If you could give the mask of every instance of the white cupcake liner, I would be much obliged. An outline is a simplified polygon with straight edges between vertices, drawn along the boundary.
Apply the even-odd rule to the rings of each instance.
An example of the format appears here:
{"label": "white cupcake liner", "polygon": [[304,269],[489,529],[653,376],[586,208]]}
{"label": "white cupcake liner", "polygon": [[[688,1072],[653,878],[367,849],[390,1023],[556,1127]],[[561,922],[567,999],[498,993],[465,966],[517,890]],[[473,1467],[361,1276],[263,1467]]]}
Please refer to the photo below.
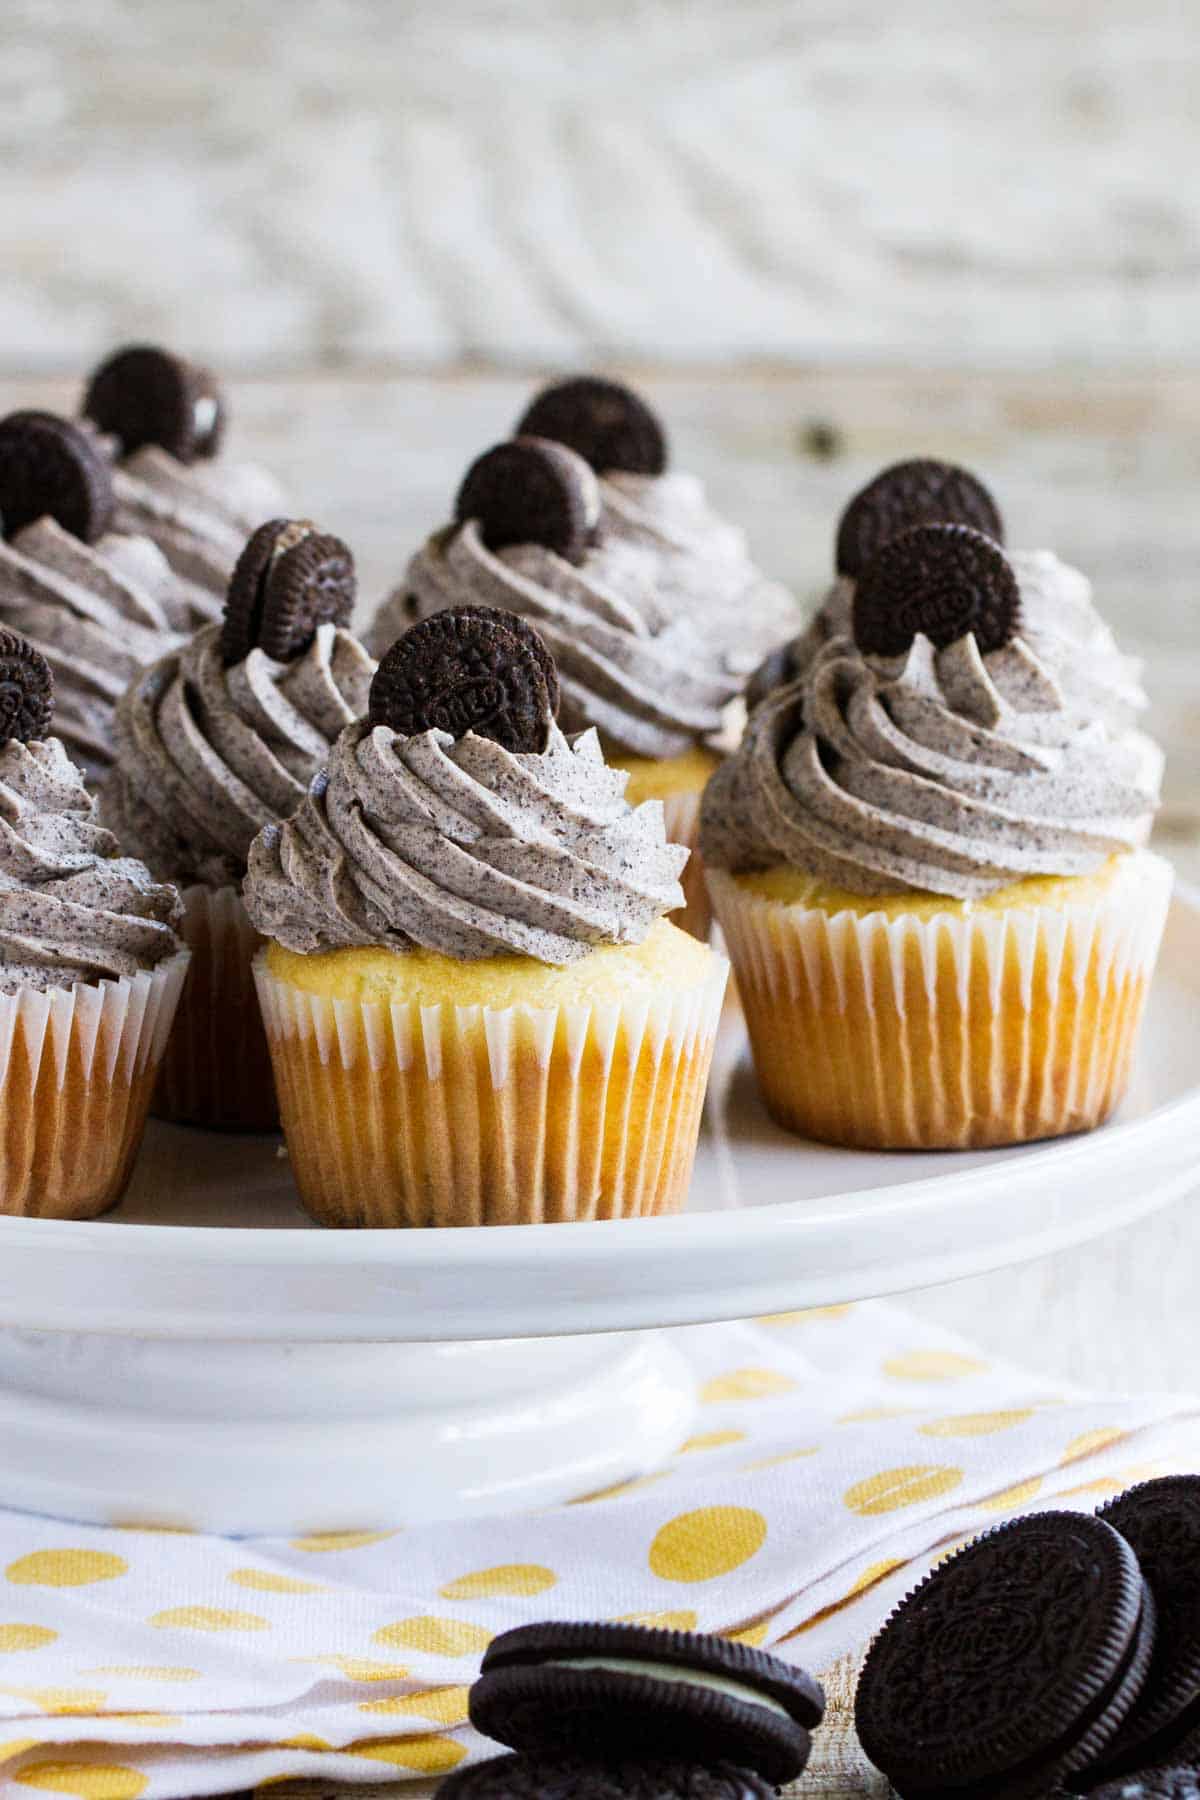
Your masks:
{"label": "white cupcake liner", "polygon": [[302,991],[272,976],[262,953],[255,970],[293,1167],[305,1206],[321,1221],[339,1225],[468,1225],[635,1216],[678,1209],[686,1195],[728,966],[719,956],[706,980],[692,988],[622,1001],[549,1008],[450,1006],[336,1000]]}
{"label": "white cupcake liner", "polygon": [[702,794],[698,791],[672,793],[662,799],[666,837],[670,841],[685,846],[691,854],[680,878],[685,898],[684,907],[671,915],[671,921],[703,942],[709,942],[712,923],[712,908],[699,849],[700,814]]}

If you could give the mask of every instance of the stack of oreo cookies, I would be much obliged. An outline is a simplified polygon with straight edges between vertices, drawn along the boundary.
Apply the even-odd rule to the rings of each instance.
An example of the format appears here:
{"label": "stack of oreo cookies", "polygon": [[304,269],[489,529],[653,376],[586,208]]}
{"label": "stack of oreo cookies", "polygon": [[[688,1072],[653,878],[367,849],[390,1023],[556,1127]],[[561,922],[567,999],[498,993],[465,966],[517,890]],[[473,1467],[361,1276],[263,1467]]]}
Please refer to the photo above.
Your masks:
{"label": "stack of oreo cookies", "polygon": [[974,1541],[938,1567],[894,1612],[871,1648],[859,1683],[855,1718],[862,1747],[906,1800],[1025,1800],[1055,1792],[1102,1794],[1109,1800],[1200,1800],[1200,1475],[1153,1480],[1126,1492],[1092,1516],[1053,1512],[1019,1518]]}
{"label": "stack of oreo cookies", "polygon": [[454,1773],[439,1788],[439,1800],[686,1800],[769,1800],[776,1787],[802,1773],[825,1709],[819,1684],[802,1669],[726,1638],[612,1623],[557,1622],[522,1626],[495,1639],[485,1655],[481,1676],[470,1692],[470,1718],[477,1729],[515,1752]]}

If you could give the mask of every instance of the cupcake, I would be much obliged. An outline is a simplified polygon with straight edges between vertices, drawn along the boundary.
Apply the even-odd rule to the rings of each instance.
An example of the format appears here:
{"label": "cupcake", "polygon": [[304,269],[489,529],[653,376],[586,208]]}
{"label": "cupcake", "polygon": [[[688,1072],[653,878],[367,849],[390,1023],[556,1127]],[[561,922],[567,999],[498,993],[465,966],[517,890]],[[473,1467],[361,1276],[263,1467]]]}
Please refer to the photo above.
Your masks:
{"label": "cupcake", "polygon": [[159,546],[176,574],[187,606],[174,623],[185,632],[219,618],[231,574],[249,533],[286,509],[283,493],[273,476],[257,465],[234,462],[220,455],[227,423],[227,405],[212,372],[162,348],[137,345],[114,352],[88,379],[81,414],[112,458],[116,530],[150,538]]}
{"label": "cupcake", "polygon": [[850,635],[832,636],[797,679],[773,692],[753,711],[742,746],[713,780],[704,800],[702,838],[713,898],[734,962],[760,1087],[774,1118],[798,1134],[872,1149],[1007,1145],[1096,1127],[1121,1100],[1172,886],[1170,866],[1143,848],[1157,802],[1157,763],[1139,732],[1087,717],[1025,635],[1018,574],[994,540],[964,525],[914,527],[885,543],[855,581]]}
{"label": "cupcake", "polygon": [[627,803],[624,772],[607,766],[595,730],[567,737],[557,723],[557,673],[537,633],[511,615],[474,607],[448,610],[413,627],[382,660],[365,719],[347,727],[292,821],[263,830],[253,845],[245,891],[251,921],[270,941],[255,965],[293,1172],[306,1210],[326,1225],[368,1227],[503,1224],[642,1216],[677,1211],[686,1196],[728,964],[663,917],[678,905],[686,850],[667,841],[659,802]]}
{"label": "cupcake", "polygon": [[[520,451],[503,445],[476,463],[458,496],[455,525],[434,535],[411,563],[404,582],[380,615],[373,644],[387,643],[405,623],[448,606],[482,601],[524,615],[542,633],[559,666],[566,729],[598,728],[608,760],[630,774],[630,799],[660,798],[671,840],[695,849],[700,793],[719,761],[734,704],[761,656],[784,634],[796,608],[787,590],[766,580],[750,559],[742,533],[713,512],[696,477],[669,469],[665,436],[654,414],[635,394],[615,384],[583,378],[547,390],[535,400],[518,426]],[[566,547],[513,540],[478,508],[500,504],[531,439],[565,447],[557,465],[577,486],[579,531]],[[685,873],[686,911],[679,922],[706,938],[710,914],[699,863],[694,856]]]}
{"label": "cupcake", "polygon": [[135,678],[116,710],[117,762],[101,796],[103,818],[156,872],[182,889],[185,937],[193,952],[191,969],[153,1105],[158,1117],[233,1130],[276,1130],[279,1115],[250,967],[258,944],[240,894],[250,846],[261,827],[291,815],[342,729],[365,710],[374,663],[346,626],[355,593],[353,559],[345,545],[306,522],[273,521],[251,536],[233,573],[223,624],[210,624]]}
{"label": "cupcake", "polygon": [[176,930],[182,910],[175,889],[157,882],[95,819],[93,799],[60,739],[51,735],[53,678],[45,658],[15,633],[0,629],[0,1206],[3,1215],[79,1219],[98,1217],[122,1196],[141,1140],[151,1093],[183,984],[187,955]]}

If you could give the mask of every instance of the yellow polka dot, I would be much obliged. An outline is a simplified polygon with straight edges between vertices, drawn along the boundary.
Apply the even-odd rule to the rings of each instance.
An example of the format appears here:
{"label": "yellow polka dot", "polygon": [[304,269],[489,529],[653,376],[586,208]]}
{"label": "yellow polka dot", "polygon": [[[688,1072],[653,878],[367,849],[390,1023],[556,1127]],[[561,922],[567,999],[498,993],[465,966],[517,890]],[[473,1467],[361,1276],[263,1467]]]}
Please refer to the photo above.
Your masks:
{"label": "yellow polka dot", "polygon": [[182,1721],[178,1716],[160,1712],[143,1711],[141,1712],[106,1712],[104,1716],[108,1719],[115,1719],[137,1728],[165,1730],[179,1726]]}
{"label": "yellow polka dot", "polygon": [[857,1597],[871,1588],[904,1565],[904,1560],[892,1558],[873,1562],[863,1569],[847,1591],[846,1599],[850,1600]]}
{"label": "yellow polka dot", "polygon": [[313,1734],[307,1733],[301,1733],[281,1742],[278,1747],[282,1749],[291,1749],[315,1752],[329,1752],[332,1748],[329,1742]]}
{"label": "yellow polka dot", "polygon": [[196,1535],[196,1528],[189,1524],[159,1520],[152,1521],[144,1520],[113,1521],[111,1528],[125,1532],[152,1535]]}
{"label": "yellow polka dot", "polygon": [[59,1687],[0,1687],[0,1693],[31,1702],[50,1716],[90,1716],[103,1711],[108,1696],[102,1690]]}
{"label": "yellow polka dot", "polygon": [[587,1504],[624,1497],[643,1490],[657,1484],[663,1480],[665,1471],[659,1471],[615,1484],[609,1487],[581,1497],[575,1504]]}
{"label": "yellow polka dot", "polygon": [[713,1506],[683,1513],[661,1527],[654,1539],[649,1552],[649,1568],[659,1579],[677,1582],[698,1582],[713,1579],[743,1565],[759,1551],[767,1537],[767,1522],[758,1510],[734,1506]]}
{"label": "yellow polka dot", "polygon": [[818,1447],[804,1447],[754,1460],[741,1466],[741,1472],[750,1472],[769,1469],[807,1458],[818,1454]]}
{"label": "yellow polka dot", "polygon": [[973,1374],[986,1372],[987,1364],[975,1358],[955,1352],[915,1350],[888,1359],[883,1365],[883,1373],[893,1379],[925,1382],[958,1380]]}
{"label": "yellow polka dot", "polygon": [[154,1627],[166,1629],[184,1629],[216,1633],[254,1631],[269,1629],[269,1620],[252,1613],[201,1606],[183,1606],[158,1613],[150,1617],[147,1623]]}
{"label": "yellow polka dot", "polygon": [[1125,1483],[1118,1477],[1110,1475],[1094,1478],[1082,1483],[1058,1490],[1060,1497],[1070,1497],[1082,1494],[1114,1495],[1124,1491]]}
{"label": "yellow polka dot", "polygon": [[410,1671],[406,1666],[338,1654],[333,1654],[314,1658],[296,1659],[335,1667],[350,1680],[366,1683],[403,1680],[408,1678]]}
{"label": "yellow polka dot", "polygon": [[770,1627],[770,1620],[756,1623],[737,1631],[729,1632],[724,1634],[729,1641],[744,1644],[750,1647],[760,1647],[767,1637]]}
{"label": "yellow polka dot", "polygon": [[797,1385],[794,1379],[771,1369],[755,1368],[743,1368],[712,1378],[701,1388],[700,1399],[703,1404],[713,1404],[770,1397],[793,1391]]}
{"label": "yellow polka dot", "polygon": [[149,1777],[131,1768],[119,1765],[106,1765],[59,1762],[45,1762],[26,1767],[13,1778],[20,1785],[48,1792],[75,1797],[79,1800],[138,1800],[149,1785]]}
{"label": "yellow polka dot", "polygon": [[8,1581],[15,1584],[54,1587],[72,1587],[89,1585],[117,1578],[127,1572],[128,1566],[123,1558],[110,1553],[78,1549],[33,1551],[11,1563],[5,1571]]}
{"label": "yellow polka dot", "polygon": [[701,1433],[686,1440],[680,1447],[680,1454],[706,1451],[744,1442],[746,1434],[741,1430],[729,1429]]}
{"label": "yellow polka dot", "polygon": [[517,1596],[534,1596],[546,1591],[556,1585],[557,1577],[549,1568],[535,1564],[507,1564],[484,1569],[458,1577],[439,1588],[440,1597],[452,1600],[462,1600],[486,1597]]}
{"label": "yellow polka dot", "polygon": [[43,1647],[57,1640],[58,1633],[50,1628],[29,1624],[12,1623],[0,1625],[0,1652],[32,1651]]}
{"label": "yellow polka dot", "polygon": [[845,1505],[859,1516],[874,1516],[887,1513],[940,1497],[954,1490],[963,1481],[963,1471],[956,1467],[924,1465],[907,1465],[887,1470],[852,1485],[843,1496]]}
{"label": "yellow polka dot", "polygon": [[448,1727],[460,1725],[468,1719],[468,1688],[464,1686],[453,1686],[424,1691],[420,1693],[360,1703],[358,1711],[368,1714],[391,1715],[412,1715]]}
{"label": "yellow polka dot", "polygon": [[672,1630],[688,1632],[696,1630],[699,1620],[697,1612],[686,1610],[677,1611],[637,1612],[618,1616],[617,1622],[627,1622],[657,1629]]}
{"label": "yellow polka dot", "polygon": [[399,1621],[375,1631],[372,1641],[388,1648],[404,1648],[447,1657],[459,1657],[477,1654],[486,1649],[493,1634],[484,1627],[455,1619],[443,1619],[431,1616],[418,1616]]}
{"label": "yellow polka dot", "polygon": [[347,1531],[310,1534],[292,1541],[292,1549],[310,1553],[327,1553],[361,1548],[385,1541],[397,1535],[396,1531],[382,1530],[378,1531]]}
{"label": "yellow polka dot", "polygon": [[916,1409],[908,1406],[873,1406],[849,1412],[838,1417],[836,1424],[849,1424],[875,1422],[880,1422],[901,1417],[911,1416]]}
{"label": "yellow polka dot", "polygon": [[1032,1408],[956,1415],[929,1422],[919,1427],[921,1434],[933,1438],[974,1438],[996,1434],[1014,1428],[1035,1415]]}
{"label": "yellow polka dot", "polygon": [[1041,1490],[1042,1482],[1041,1477],[1035,1477],[1006,1489],[979,1502],[980,1506],[988,1511],[1003,1512],[1014,1511],[1034,1500]]}
{"label": "yellow polka dot", "polygon": [[270,1593],[303,1595],[328,1591],[322,1584],[307,1581],[273,1572],[247,1568],[232,1571],[227,1579],[232,1583],[246,1589]]}
{"label": "yellow polka dot", "polygon": [[0,1763],[10,1761],[32,1749],[41,1747],[39,1740],[29,1739],[17,1739],[0,1743]]}
{"label": "yellow polka dot", "polygon": [[120,1665],[95,1668],[80,1672],[93,1677],[116,1677],[161,1682],[189,1682],[200,1679],[200,1671],[195,1668],[145,1665]]}
{"label": "yellow polka dot", "polygon": [[446,1773],[463,1761],[467,1753],[464,1746],[451,1739],[436,1734],[399,1739],[394,1741],[366,1740],[347,1746],[345,1753],[429,1774]]}
{"label": "yellow polka dot", "polygon": [[854,1310],[853,1303],[841,1303],[821,1307],[759,1316],[755,1322],[764,1326],[779,1326],[788,1327],[815,1322],[835,1320],[849,1316]]}
{"label": "yellow polka dot", "polygon": [[1129,1434],[1125,1429],[1114,1427],[1102,1427],[1081,1434],[1070,1441],[1060,1457],[1060,1466],[1065,1466],[1126,1439]]}

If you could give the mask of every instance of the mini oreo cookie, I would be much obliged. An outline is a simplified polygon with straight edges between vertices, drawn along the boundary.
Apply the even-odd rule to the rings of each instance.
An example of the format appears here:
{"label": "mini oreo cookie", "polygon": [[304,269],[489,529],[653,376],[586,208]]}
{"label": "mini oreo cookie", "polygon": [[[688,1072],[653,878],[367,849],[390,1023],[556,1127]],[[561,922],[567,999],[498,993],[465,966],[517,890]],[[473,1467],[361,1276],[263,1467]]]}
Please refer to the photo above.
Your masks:
{"label": "mini oreo cookie", "polygon": [[920,524],[944,523],[968,525],[1002,544],[1004,537],[1003,521],[992,497],[976,477],[963,468],[934,459],[914,459],[894,464],[881,472],[852,498],[842,515],[836,536],[835,563],[838,574],[857,578],[877,551],[902,531]]}
{"label": "mini oreo cookie", "polygon": [[111,523],[114,505],[111,476],[107,463],[85,433],[74,423],[47,412],[25,410],[11,413],[0,422],[0,522],[5,536],[11,538],[27,525],[44,516],[51,516],[68,532],[89,545],[102,536]]}
{"label": "mini oreo cookie", "polygon": [[1088,1800],[1200,1800],[1200,1770],[1193,1766],[1174,1765],[1165,1767],[1152,1767],[1124,1776],[1111,1779],[1088,1791]]}
{"label": "mini oreo cookie", "polygon": [[824,1696],[819,1684],[802,1669],[728,1639],[614,1623],[546,1623],[521,1627],[495,1638],[484,1655],[481,1676],[470,1691],[470,1717],[477,1729],[528,1756],[636,1761],[650,1758],[728,1764],[778,1784],[794,1779],[808,1762],[811,1732],[823,1718]]}
{"label": "mini oreo cookie", "polygon": [[594,377],[575,377],[550,386],[537,395],[516,427],[516,435],[530,435],[563,443],[585,459],[597,474],[618,471],[653,476],[663,473],[669,460],[665,432],[655,414],[638,395],[621,383]]}
{"label": "mini oreo cookie", "polygon": [[371,722],[410,737],[431,729],[446,731],[457,740],[471,731],[489,738],[513,753],[544,752],[560,696],[554,663],[538,633],[517,615],[481,606],[465,606],[434,613],[405,632],[383,657],[371,685],[368,713]]}
{"label": "mini oreo cookie", "polygon": [[148,444],[160,446],[185,465],[217,454],[225,426],[225,408],[215,376],[208,370],[166,350],[154,346],[134,345],[117,351],[97,368],[89,380],[81,412],[103,432],[116,435],[126,456]]}
{"label": "mini oreo cookie", "polygon": [[527,436],[496,445],[476,459],[467,472],[455,501],[456,523],[477,522],[485,545],[494,551],[521,544],[538,543],[572,563],[581,562],[600,518],[600,497],[595,475],[583,459],[562,444]]}
{"label": "mini oreo cookie", "polygon": [[721,1764],[710,1766],[685,1761],[608,1761],[547,1760],[510,1754],[454,1771],[437,1788],[437,1800],[775,1800],[776,1789],[752,1771]]}
{"label": "mini oreo cookie", "polygon": [[1021,622],[1021,600],[1016,576],[1002,549],[983,533],[962,525],[936,524],[909,528],[883,546],[865,568],[856,585],[852,607],[853,637],[863,653],[895,658],[906,653],[918,632],[926,636],[939,651],[972,632],[981,655],[1000,649],[1018,634]]}
{"label": "mini oreo cookie", "polygon": [[0,629],[0,744],[15,740],[25,743],[42,739],[48,734],[54,710],[54,687],[52,671],[45,657],[23,637],[8,629]]}
{"label": "mini oreo cookie", "polygon": [[1154,1605],[1132,1549],[1112,1527],[1086,1514],[1048,1513],[1018,1519],[983,1536],[941,1565],[898,1606],[876,1639],[863,1666],[856,1699],[856,1726],[865,1753],[903,1796],[942,1796],[966,1790],[990,1800],[1017,1800],[1047,1791],[1093,1767],[1122,1726],[1145,1684],[1153,1644]]}
{"label": "mini oreo cookie", "polygon": [[307,649],[321,623],[345,624],[350,620],[356,591],[354,560],[349,548],[337,537],[319,532],[311,522],[276,519],[263,524],[249,537],[230,578],[221,637],[222,659],[227,667],[244,659],[256,646],[277,661],[289,662]]}
{"label": "mini oreo cookie", "polygon": [[1151,1670],[1143,1695],[1096,1771],[1096,1779],[1107,1779],[1175,1758],[1180,1749],[1200,1728],[1200,1475],[1179,1475],[1148,1481],[1129,1490],[1101,1508],[1098,1514],[1131,1544],[1157,1604],[1158,1628]]}

